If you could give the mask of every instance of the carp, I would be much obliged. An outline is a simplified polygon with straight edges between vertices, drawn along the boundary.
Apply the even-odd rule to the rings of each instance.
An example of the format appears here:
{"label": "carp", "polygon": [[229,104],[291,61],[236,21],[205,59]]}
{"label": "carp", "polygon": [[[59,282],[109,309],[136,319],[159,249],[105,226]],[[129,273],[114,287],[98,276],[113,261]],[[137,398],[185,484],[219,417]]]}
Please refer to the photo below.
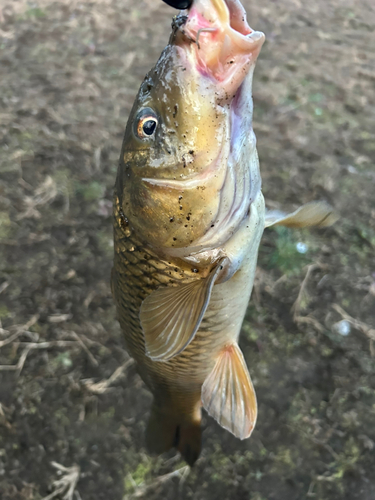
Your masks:
{"label": "carp", "polygon": [[174,18],[170,40],[155,66],[143,80],[129,117],[122,146],[114,196],[114,264],[112,274],[112,290],[120,322],[130,354],[136,360],[138,371],[154,397],[146,434],[146,443],[149,450],[159,454],[173,447],[177,448],[188,464],[193,465],[201,450],[201,406],[223,427],[241,439],[249,438],[257,418],[257,402],[250,375],[238,343],[241,327],[253,286],[260,240],[266,226],[284,223],[290,227],[312,225],[323,226],[332,224],[332,209],[324,203],[311,203],[288,215],[281,212],[265,213],[255,136],[252,127],[252,81],[255,64],[265,38],[263,33],[252,30],[247,22],[245,11],[239,0],[195,0],[189,8]]}

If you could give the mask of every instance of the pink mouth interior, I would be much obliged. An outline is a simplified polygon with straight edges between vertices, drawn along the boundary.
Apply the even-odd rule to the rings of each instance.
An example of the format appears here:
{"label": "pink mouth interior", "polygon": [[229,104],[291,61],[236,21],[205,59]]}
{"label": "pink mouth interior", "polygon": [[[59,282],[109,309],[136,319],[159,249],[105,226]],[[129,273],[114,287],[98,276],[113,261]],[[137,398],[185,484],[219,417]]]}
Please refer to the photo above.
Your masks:
{"label": "pink mouth interior", "polygon": [[[245,36],[249,34],[253,31],[249,26],[246,20],[246,14],[237,1],[229,0],[225,0],[227,6],[229,10],[230,22],[230,26],[232,29]],[[195,2],[189,12],[189,19],[195,18],[196,26],[198,30],[204,28],[209,28],[212,24],[209,13],[208,12],[202,15],[199,8],[195,6]]]}
{"label": "pink mouth interior", "polygon": [[264,38],[261,33],[257,39],[250,35],[255,34],[248,24],[246,18],[246,14],[239,0],[195,0],[189,12],[187,22],[184,29],[191,41],[196,41],[196,65],[201,74],[215,79],[223,88],[227,92],[235,91],[241,84],[252,62],[255,62]]}
{"label": "pink mouth interior", "polygon": [[230,17],[230,25],[232,29],[240,33],[245,36],[253,32],[253,31],[249,26],[246,19],[246,14],[244,10],[240,4],[235,0],[227,0],[226,2],[229,9]]}

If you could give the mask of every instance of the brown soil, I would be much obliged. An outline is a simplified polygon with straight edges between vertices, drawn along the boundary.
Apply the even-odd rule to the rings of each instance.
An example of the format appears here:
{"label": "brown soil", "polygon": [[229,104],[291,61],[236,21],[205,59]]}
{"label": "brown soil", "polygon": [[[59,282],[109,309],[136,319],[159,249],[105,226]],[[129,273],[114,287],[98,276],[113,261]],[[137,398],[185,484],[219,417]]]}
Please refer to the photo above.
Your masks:
{"label": "brown soil", "polygon": [[[252,438],[241,443],[205,416],[203,454],[191,472],[175,454],[151,459],[144,450],[144,430],[151,397],[127,358],[108,284],[112,257],[111,197],[125,122],[141,79],[157,58],[169,35],[170,18],[176,12],[156,0],[34,0],[2,0],[0,10],[0,365],[0,494],[1,500],[40,500],[60,488],[59,499],[67,491],[60,479],[76,487],[72,499],[94,500],[143,499],[334,500],[373,500],[375,496],[375,166],[375,6],[373,0],[265,0],[245,3],[251,25],[268,36],[256,69],[254,89],[255,110],[254,127],[257,135],[265,196],[270,207],[291,209],[312,199],[328,199],[340,213],[341,219],[332,229],[308,231],[266,230],[261,250],[256,285],[241,340],[258,395],[259,419]],[[350,333],[346,336],[339,334],[337,323],[349,315]],[[307,253],[298,253],[296,243],[307,244]],[[93,385],[114,375],[114,380],[101,386]],[[52,461],[68,469],[57,470]]]}

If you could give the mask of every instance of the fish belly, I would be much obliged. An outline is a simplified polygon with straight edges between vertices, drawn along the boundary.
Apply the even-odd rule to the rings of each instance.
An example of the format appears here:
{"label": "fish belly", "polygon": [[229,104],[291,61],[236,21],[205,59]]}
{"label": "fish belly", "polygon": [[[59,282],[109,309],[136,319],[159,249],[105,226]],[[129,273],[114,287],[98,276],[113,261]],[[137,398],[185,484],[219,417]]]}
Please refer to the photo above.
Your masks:
{"label": "fish belly", "polygon": [[[167,362],[155,362],[146,356],[143,334],[139,318],[139,312],[142,301],[148,295],[150,286],[155,289],[162,284],[168,274],[164,268],[161,273],[156,269],[153,275],[142,271],[142,263],[133,244],[132,252],[117,252],[118,263],[115,256],[114,279],[114,292],[117,304],[120,323],[125,336],[130,353],[137,361],[139,373],[160,404],[168,404],[173,401],[173,405],[181,411],[188,411],[200,397],[201,386],[214,367],[216,358],[225,345],[237,342],[253,286],[259,245],[264,226],[264,196],[259,192],[252,205],[248,220],[248,236],[245,246],[244,257],[241,267],[228,281],[214,286],[210,302],[197,334],[189,346],[181,353]],[[151,265],[149,260],[146,264]]]}
{"label": "fish belly", "polygon": [[239,269],[230,279],[223,283],[214,286],[209,305],[196,336],[189,346],[177,357],[175,361],[183,361],[188,369],[181,373],[181,377],[185,377],[185,383],[188,381],[201,386],[211,371],[220,352],[227,345],[237,342],[240,334],[241,328],[253,287],[259,246],[264,227],[264,201],[263,196],[260,191],[252,204],[252,208],[247,223],[247,236],[246,249],[241,249],[244,254],[243,262]]}

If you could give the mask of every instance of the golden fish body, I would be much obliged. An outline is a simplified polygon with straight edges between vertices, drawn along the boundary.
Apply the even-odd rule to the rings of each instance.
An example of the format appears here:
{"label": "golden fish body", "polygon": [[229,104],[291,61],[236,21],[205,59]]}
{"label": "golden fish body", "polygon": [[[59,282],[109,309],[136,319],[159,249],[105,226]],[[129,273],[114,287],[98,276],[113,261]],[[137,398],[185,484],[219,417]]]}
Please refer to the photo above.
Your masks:
{"label": "golden fish body", "polygon": [[[257,256],[257,250],[264,226],[264,201],[260,191],[248,218],[246,232],[252,233],[253,238],[248,239],[247,254],[241,267],[233,277],[225,282],[214,286],[208,307],[198,330],[193,340],[182,353],[166,362],[154,362],[146,355],[144,338],[139,316],[141,304],[150,292],[162,286],[172,286],[202,279],[208,274],[208,268],[195,268],[175,258],[166,261],[139,242],[126,225],[118,205],[118,200],[115,200],[115,253],[113,279],[113,288],[118,308],[119,320],[126,337],[127,347],[138,364],[141,376],[154,395],[155,401],[153,411],[160,425],[150,425],[147,438],[149,447],[159,453],[168,449],[175,444],[175,429],[179,426],[183,428],[179,431],[185,440],[177,443],[178,448],[188,462],[193,464],[198,456],[200,448],[201,396],[202,385],[212,371],[219,355],[226,346],[237,342],[253,285]],[[255,425],[256,407],[254,402],[254,418],[250,425]],[[231,431],[230,423],[225,426]]]}
{"label": "golden fish body", "polygon": [[238,341],[241,327],[253,285],[258,249],[264,227],[275,224],[294,226],[330,223],[330,212],[324,204],[310,204],[289,215],[273,211],[265,217],[255,137],[252,128],[252,106],[251,89],[254,66],[265,36],[251,29],[247,24],[245,11],[238,0],[194,0],[192,7],[174,20],[170,43],[142,84],[129,118],[125,133],[115,188],[114,209],[114,230],[115,252],[112,280],[112,288],[120,322],[129,351],[136,361],[140,375],[154,396],[146,437],[148,448],[158,454],[175,446],[189,464],[193,464],[199,455],[201,444],[201,405],[225,428],[241,439],[249,437],[256,423],[257,409],[255,393]]}

